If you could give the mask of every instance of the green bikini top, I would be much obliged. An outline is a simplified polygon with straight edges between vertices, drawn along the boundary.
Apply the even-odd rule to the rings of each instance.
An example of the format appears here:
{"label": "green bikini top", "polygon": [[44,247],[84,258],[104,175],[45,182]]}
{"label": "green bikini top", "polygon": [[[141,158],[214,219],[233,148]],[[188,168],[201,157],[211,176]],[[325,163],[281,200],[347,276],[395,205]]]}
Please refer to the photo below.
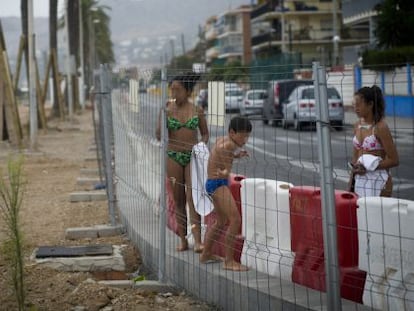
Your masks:
{"label": "green bikini top", "polygon": [[174,131],[184,127],[188,129],[193,130],[197,129],[197,128],[199,124],[199,120],[198,116],[193,116],[192,118],[188,119],[185,123],[181,123],[180,121],[173,117],[168,117],[167,122],[167,128]]}

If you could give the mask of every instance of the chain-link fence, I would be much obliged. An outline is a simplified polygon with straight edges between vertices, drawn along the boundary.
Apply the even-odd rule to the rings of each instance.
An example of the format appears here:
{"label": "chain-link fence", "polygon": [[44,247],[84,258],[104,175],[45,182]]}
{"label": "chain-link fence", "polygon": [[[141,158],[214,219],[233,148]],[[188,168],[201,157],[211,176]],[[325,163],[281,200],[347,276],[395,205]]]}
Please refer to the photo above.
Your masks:
{"label": "chain-link fence", "polygon": [[[155,273],[160,281],[171,283],[227,310],[389,310],[412,310],[414,306],[413,271],[414,232],[412,228],[414,173],[410,164],[414,150],[414,116],[401,117],[386,110],[385,123],[371,124],[353,95],[361,86],[382,85],[387,107],[399,105],[397,95],[413,106],[412,94],[395,94],[378,81],[396,81],[373,72],[365,73],[356,71],[328,72],[316,62],[313,67],[289,71],[283,80],[266,80],[257,68],[253,68],[237,79],[211,81],[208,74],[189,73],[185,69],[156,72],[123,70],[112,72],[101,66],[98,111],[98,127],[108,195],[112,204],[116,201],[119,215],[130,237],[138,247],[146,267]],[[365,146],[360,161],[373,156],[365,165],[365,179],[356,178],[356,186],[364,189],[369,196],[348,191],[351,171],[347,163],[356,164],[357,144],[373,139],[374,146]],[[230,120],[241,115],[253,124],[249,139],[244,146]],[[228,187],[228,195],[221,196],[213,191],[207,195],[204,185],[207,178],[224,180]],[[198,239],[205,241],[213,228],[219,228],[210,252],[203,251]],[[390,199],[378,196],[392,174],[393,191]],[[109,187],[113,158],[115,169],[115,188]],[[235,156],[230,174],[224,172]],[[217,156],[226,145],[227,156]],[[111,124],[113,128],[113,150],[112,154]],[[111,215],[115,217],[114,206],[110,206]],[[236,231],[226,237],[227,229]],[[248,157],[237,157],[247,151]],[[351,101],[356,101],[354,114]],[[229,258],[229,245],[234,258]],[[374,99],[367,100],[368,108]]]}

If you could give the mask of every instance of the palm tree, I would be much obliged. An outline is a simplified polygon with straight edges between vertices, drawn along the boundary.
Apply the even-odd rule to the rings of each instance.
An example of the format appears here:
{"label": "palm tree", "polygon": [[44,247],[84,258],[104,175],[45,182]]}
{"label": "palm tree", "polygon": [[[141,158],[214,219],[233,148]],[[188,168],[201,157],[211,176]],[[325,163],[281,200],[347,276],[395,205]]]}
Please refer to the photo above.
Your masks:
{"label": "palm tree", "polygon": [[[67,1],[68,6],[66,9],[68,10],[67,15],[68,13],[68,26],[70,30],[69,33],[69,51],[70,55],[75,57],[75,62],[76,68],[79,68],[80,58],[79,53],[79,1],[75,1]],[[74,105],[75,109],[80,107],[78,99],[79,99],[79,92],[77,75],[71,75],[73,89],[72,96],[74,100]]]}
{"label": "palm tree", "polygon": [[[112,64],[114,61],[114,56],[112,42],[110,38],[110,16],[105,12],[111,8],[107,6],[99,5],[97,0],[81,0],[81,4],[83,35],[83,56],[79,55],[79,41],[79,1],[72,0],[68,2],[68,20],[70,32],[69,42],[70,46],[70,54],[76,56],[76,65],[79,69],[80,57],[83,57],[83,62],[86,68],[85,72],[85,81],[92,81],[91,77],[96,63],[106,63]],[[90,56],[94,49],[96,56],[96,60],[95,64],[91,64]],[[59,28],[64,27],[64,18],[59,19]],[[75,92],[73,98],[78,99],[78,88],[74,87]],[[73,79],[73,85],[77,87],[77,79]],[[95,43],[92,50],[90,46],[91,41]],[[96,25],[93,21],[99,21]]]}
{"label": "palm tree", "polygon": [[[84,53],[83,56],[85,67],[85,80],[92,84],[92,75],[95,64],[92,64],[91,59],[96,59],[96,63],[107,63],[112,64],[114,60],[113,46],[110,37],[110,31],[109,27],[110,23],[110,18],[105,11],[110,10],[110,7],[106,6],[102,6],[98,4],[98,1],[94,0],[81,0],[82,10],[83,42],[83,49]],[[96,57],[91,55],[95,50]],[[99,23],[94,24],[94,21],[99,21]],[[90,46],[95,43],[95,48]]]}

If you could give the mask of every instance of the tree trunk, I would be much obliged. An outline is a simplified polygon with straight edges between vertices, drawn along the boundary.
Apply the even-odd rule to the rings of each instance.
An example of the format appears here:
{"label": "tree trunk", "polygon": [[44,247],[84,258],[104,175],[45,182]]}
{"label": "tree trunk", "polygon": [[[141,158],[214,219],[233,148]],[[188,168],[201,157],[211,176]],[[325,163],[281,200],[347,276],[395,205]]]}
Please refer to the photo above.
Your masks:
{"label": "tree trunk", "polygon": [[70,55],[75,58],[76,74],[72,76],[72,85],[73,87],[72,92],[72,96],[75,110],[80,108],[79,102],[78,77],[78,70],[80,62],[79,53],[79,1],[68,1],[68,17],[69,29],[70,29],[69,33],[69,37]]}
{"label": "tree trunk", "polygon": [[[49,41],[50,54],[51,56],[54,50],[57,59],[58,48],[57,50],[57,16],[58,4],[56,0],[49,0]],[[53,117],[60,117],[59,104],[59,93],[58,88],[60,79],[58,70],[52,67],[53,91],[53,104],[52,113]]]}
{"label": "tree trunk", "polygon": [[22,29],[22,33],[24,37],[24,53],[25,63],[26,73],[27,83],[29,87],[29,80],[30,82],[29,75],[29,60],[28,39],[28,0],[21,0],[21,17]]}

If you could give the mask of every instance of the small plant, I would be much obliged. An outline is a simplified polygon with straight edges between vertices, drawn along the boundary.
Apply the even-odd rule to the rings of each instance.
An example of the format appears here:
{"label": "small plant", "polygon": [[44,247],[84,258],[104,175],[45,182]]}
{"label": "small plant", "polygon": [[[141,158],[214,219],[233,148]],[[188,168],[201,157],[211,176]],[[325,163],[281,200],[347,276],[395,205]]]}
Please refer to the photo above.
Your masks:
{"label": "small plant", "polygon": [[18,310],[24,310],[25,306],[24,270],[23,257],[23,238],[20,226],[20,211],[22,203],[24,189],[23,188],[23,176],[22,172],[23,158],[20,157],[16,159],[9,159],[8,162],[6,175],[1,174],[0,179],[0,215],[4,222],[4,230],[6,235],[6,239],[2,244],[2,253],[7,264],[10,268],[10,276],[18,306]]}

